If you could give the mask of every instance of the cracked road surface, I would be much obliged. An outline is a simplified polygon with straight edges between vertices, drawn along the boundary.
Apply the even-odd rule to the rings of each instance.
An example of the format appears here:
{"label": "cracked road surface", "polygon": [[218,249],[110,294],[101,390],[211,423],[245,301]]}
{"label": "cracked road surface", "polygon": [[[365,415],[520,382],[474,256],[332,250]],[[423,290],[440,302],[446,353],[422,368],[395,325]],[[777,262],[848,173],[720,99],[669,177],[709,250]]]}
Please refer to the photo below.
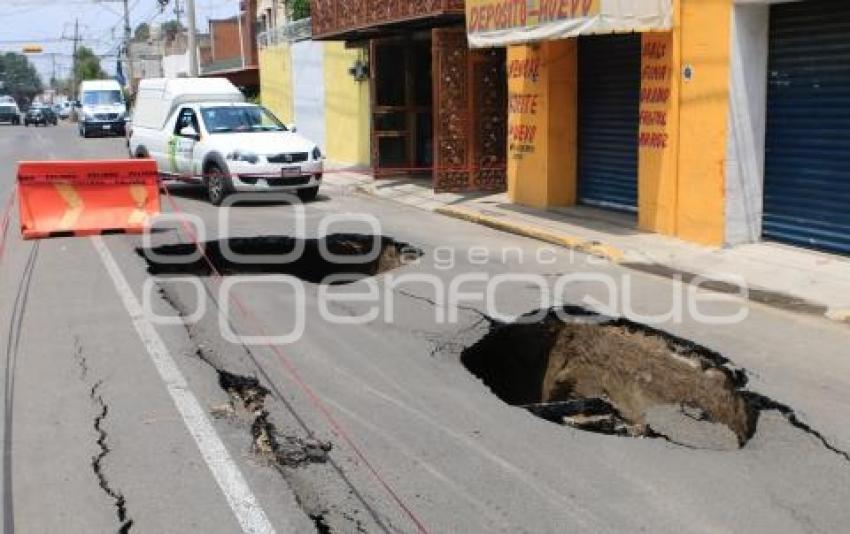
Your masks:
{"label": "cracked road surface", "polygon": [[[284,334],[295,324],[296,289],[256,273],[231,289],[252,317],[234,312],[222,326],[215,312],[222,304],[214,277],[202,276],[199,284],[171,273],[153,279],[137,249],[146,245],[138,235],[22,242],[12,233],[0,270],[0,322],[4,330],[4,532],[416,532],[418,527],[398,503],[402,502],[429,532],[702,531],[801,532],[845,530],[850,521],[850,427],[846,424],[850,403],[850,328],[750,303],[748,318],[736,325],[710,326],[688,319],[659,325],[663,330],[716,351],[747,373],[747,388],[794,410],[797,427],[779,409],[762,410],[755,433],[740,450],[686,448],[664,440],[603,435],[552,423],[502,401],[460,363],[461,353],[485,337],[499,318],[469,295],[456,305],[438,297],[428,281],[399,281],[402,274],[430,275],[446,283],[468,274],[462,292],[483,291],[487,277],[512,273],[604,273],[619,281],[629,275],[634,313],[663,314],[673,300],[673,282],[555,248],[544,263],[534,262],[540,243],[327,186],[318,201],[306,205],[305,239],[315,238],[324,216],[350,212],[374,214],[381,223],[380,234],[422,250],[422,259],[371,278],[382,294],[380,313],[365,324],[327,324],[322,311],[355,319],[373,304],[321,298],[325,293],[362,295],[370,281],[327,286],[304,284],[304,335],[276,351],[229,342],[221,326],[245,335]],[[78,139],[71,126],[33,129],[0,127],[0,192],[5,199],[13,184],[16,161],[26,159],[124,158],[123,139]],[[206,239],[296,234],[287,206],[268,204],[235,207],[229,230],[218,228],[218,211],[186,187],[173,187],[178,206],[208,223]],[[541,308],[537,287],[522,281],[495,295],[499,314],[514,317]],[[578,304],[585,295],[602,302],[605,288],[591,280],[569,285],[564,301]],[[180,244],[181,232],[170,230],[151,235],[151,246]],[[161,324],[137,309],[145,304],[171,324]],[[704,309],[718,311],[741,303],[704,302]],[[343,227],[330,232],[367,232],[367,228]],[[201,301],[207,313],[189,321]]]}

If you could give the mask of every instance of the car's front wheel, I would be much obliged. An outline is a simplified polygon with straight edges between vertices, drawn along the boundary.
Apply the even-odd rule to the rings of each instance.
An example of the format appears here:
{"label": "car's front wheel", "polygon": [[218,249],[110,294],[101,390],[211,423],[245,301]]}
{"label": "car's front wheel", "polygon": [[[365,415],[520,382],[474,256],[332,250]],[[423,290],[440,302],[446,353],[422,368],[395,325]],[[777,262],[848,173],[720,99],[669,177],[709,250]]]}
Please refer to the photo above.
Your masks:
{"label": "car's front wheel", "polygon": [[228,176],[218,165],[214,164],[209,167],[205,173],[205,181],[207,189],[208,198],[211,204],[219,207],[231,191]]}
{"label": "car's front wheel", "polygon": [[298,189],[297,193],[299,197],[302,201],[311,201],[316,199],[319,190],[319,186],[314,186],[308,188]]}

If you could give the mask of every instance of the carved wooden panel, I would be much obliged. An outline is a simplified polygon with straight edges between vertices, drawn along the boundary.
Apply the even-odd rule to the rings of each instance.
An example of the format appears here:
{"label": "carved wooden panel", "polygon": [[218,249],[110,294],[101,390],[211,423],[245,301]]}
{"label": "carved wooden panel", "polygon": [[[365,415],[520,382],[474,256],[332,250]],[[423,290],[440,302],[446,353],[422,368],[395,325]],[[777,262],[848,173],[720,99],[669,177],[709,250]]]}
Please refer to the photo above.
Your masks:
{"label": "carved wooden panel", "polygon": [[481,50],[469,50],[464,27],[431,30],[433,35],[435,153],[434,186],[436,191],[503,191],[506,187],[507,83],[505,69],[505,53],[503,49]]}
{"label": "carved wooden panel", "polygon": [[432,50],[435,91],[434,102],[434,188],[438,191],[460,191],[468,189],[470,180],[470,165],[471,161],[469,151],[470,140],[469,87],[469,51],[464,27],[436,29],[432,30]]}
{"label": "carved wooden panel", "polygon": [[476,190],[501,191],[506,190],[507,100],[506,58],[504,49],[471,50],[470,57],[473,66],[472,87],[472,111],[474,119],[473,140],[473,174],[471,188]]}
{"label": "carved wooden panel", "polygon": [[461,15],[464,11],[464,0],[311,0],[313,35],[317,37],[331,37],[358,28],[374,27],[414,18],[437,17],[445,15]]}

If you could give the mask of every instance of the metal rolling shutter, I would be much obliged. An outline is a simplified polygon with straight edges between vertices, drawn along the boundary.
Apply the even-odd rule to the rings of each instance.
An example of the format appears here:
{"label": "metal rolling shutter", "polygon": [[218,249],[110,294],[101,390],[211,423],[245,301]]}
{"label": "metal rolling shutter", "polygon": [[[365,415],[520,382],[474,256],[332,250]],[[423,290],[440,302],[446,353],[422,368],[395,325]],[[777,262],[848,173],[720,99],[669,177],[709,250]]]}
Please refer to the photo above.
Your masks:
{"label": "metal rolling shutter", "polygon": [[640,34],[586,37],[579,39],[579,99],[578,152],[579,199],[581,203],[636,211],[637,201],[638,145],[641,48]]}
{"label": "metal rolling shutter", "polygon": [[844,0],[822,0],[772,6],[770,22],[768,100],[763,234],[767,237],[831,251],[850,253],[850,5]]}

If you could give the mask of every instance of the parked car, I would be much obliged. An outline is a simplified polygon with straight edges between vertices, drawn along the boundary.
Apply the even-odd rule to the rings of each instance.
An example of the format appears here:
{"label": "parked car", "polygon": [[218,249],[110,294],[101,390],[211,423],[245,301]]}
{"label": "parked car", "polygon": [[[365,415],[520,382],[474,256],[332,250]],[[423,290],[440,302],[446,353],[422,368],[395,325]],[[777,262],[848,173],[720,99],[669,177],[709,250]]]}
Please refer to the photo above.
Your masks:
{"label": "parked car", "polygon": [[224,78],[184,78],[180,79],[145,79],[139,85],[128,144],[131,157],[153,157],[162,174],[181,180],[205,185],[210,203],[218,206],[229,193],[266,191],[295,192],[304,200],[311,200],[317,196],[323,173],[323,155],[315,143],[302,137],[286,126],[266,108],[245,102],[244,97],[234,85]]}
{"label": "parked car", "polygon": [[58,124],[58,117],[49,106],[39,105],[33,105],[26,113],[24,117],[24,125],[28,127],[30,125],[41,125],[45,126]]}
{"label": "parked car", "polygon": [[79,120],[78,125],[80,136],[86,138],[94,134],[109,135],[125,135],[127,110],[122,88],[116,80],[88,80],[82,82],[79,89],[80,99],[77,103]]}
{"label": "parked car", "polygon": [[18,126],[21,122],[20,111],[16,103],[2,103],[0,106],[0,122],[13,124]]}

